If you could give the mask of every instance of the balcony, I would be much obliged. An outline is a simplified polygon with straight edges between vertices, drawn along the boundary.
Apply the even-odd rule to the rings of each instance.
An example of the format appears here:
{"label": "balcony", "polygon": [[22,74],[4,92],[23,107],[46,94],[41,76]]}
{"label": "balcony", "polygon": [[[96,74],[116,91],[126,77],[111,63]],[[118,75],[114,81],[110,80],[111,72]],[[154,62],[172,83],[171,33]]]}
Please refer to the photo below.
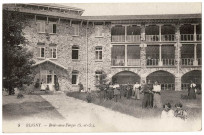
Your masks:
{"label": "balcony", "polygon": [[149,42],[158,42],[159,40],[159,35],[146,35],[146,41]]}
{"label": "balcony", "polygon": [[194,58],[182,58],[181,61],[181,65],[186,66],[192,66],[193,64]]}
{"label": "balcony", "polygon": [[158,66],[159,64],[159,59],[147,59],[147,66]]}
{"label": "balcony", "polygon": [[127,35],[126,40],[126,42],[140,42],[140,40],[141,36],[139,35]]}
{"label": "balcony", "polygon": [[169,42],[170,41],[175,41],[175,35],[173,34],[168,34],[164,35],[161,35],[161,41]]}
{"label": "balcony", "polygon": [[183,41],[194,41],[194,34],[181,34],[180,36],[180,40]]}
{"label": "balcony", "polygon": [[174,66],[175,64],[175,59],[162,59],[162,64],[165,66]]}
{"label": "balcony", "polygon": [[196,40],[199,41],[203,40],[202,39],[202,35],[201,34],[197,34],[196,36]]}
{"label": "balcony", "polygon": [[112,59],[112,66],[125,66],[125,59]]}
{"label": "balcony", "polygon": [[111,41],[114,42],[125,42],[125,35],[112,35],[112,37]]}
{"label": "balcony", "polygon": [[140,66],[140,59],[127,59],[127,66]]}

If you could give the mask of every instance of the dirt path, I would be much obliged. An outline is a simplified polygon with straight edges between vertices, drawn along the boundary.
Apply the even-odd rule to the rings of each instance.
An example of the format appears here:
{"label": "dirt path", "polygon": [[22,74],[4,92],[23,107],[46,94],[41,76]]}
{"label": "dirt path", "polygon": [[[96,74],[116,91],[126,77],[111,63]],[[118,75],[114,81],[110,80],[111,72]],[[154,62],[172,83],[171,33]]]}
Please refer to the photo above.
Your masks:
{"label": "dirt path", "polygon": [[53,105],[64,118],[70,123],[81,123],[90,124],[90,123],[95,126],[93,127],[87,128],[81,128],[83,132],[84,131],[104,131],[108,132],[115,131],[156,131],[169,131],[173,130],[174,131],[195,130],[195,128],[199,128],[196,126],[192,126],[187,123],[180,123],[171,122],[163,121],[157,119],[145,120],[140,119],[108,109],[104,107],[89,103],[70,97],[67,96],[63,94],[59,94],[61,95],[42,95],[42,97]]}

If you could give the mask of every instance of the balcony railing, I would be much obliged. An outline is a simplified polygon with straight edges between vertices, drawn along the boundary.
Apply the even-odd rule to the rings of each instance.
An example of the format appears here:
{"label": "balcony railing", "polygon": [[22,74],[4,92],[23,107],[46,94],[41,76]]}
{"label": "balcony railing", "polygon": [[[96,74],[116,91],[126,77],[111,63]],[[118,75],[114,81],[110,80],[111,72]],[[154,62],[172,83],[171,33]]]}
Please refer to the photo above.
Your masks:
{"label": "balcony railing", "polygon": [[200,58],[196,59],[198,60],[198,65],[202,65],[202,59]]}
{"label": "balcony railing", "polygon": [[197,34],[196,36],[196,40],[199,41],[203,40],[202,39],[202,35],[201,34]]}
{"label": "balcony railing", "polygon": [[130,66],[140,66],[140,59],[127,59],[127,65]]}
{"label": "balcony railing", "polygon": [[125,59],[112,59],[112,66],[125,66]]}
{"label": "balcony railing", "polygon": [[112,35],[112,40],[110,41],[115,42],[125,42],[125,35]]}
{"label": "balcony railing", "polygon": [[181,85],[181,89],[184,90],[188,90],[189,84],[190,83],[182,83]]}
{"label": "balcony railing", "polygon": [[171,66],[175,65],[175,59],[162,59],[162,62],[164,66]]}
{"label": "balcony railing", "polygon": [[161,90],[174,90],[175,88],[175,84],[173,83],[162,83],[161,86]]}
{"label": "balcony railing", "polygon": [[159,41],[159,35],[146,35],[146,41],[150,42],[155,41]]}
{"label": "balcony railing", "polygon": [[194,59],[192,58],[182,58],[181,61],[181,65],[188,66],[193,65],[193,63]]}
{"label": "balcony railing", "polygon": [[128,42],[140,42],[140,35],[127,35],[126,40]]}
{"label": "balcony railing", "polygon": [[147,66],[157,66],[159,62],[159,59],[147,59]]}
{"label": "balcony railing", "polygon": [[166,35],[161,35],[161,41],[175,41],[175,35],[173,34],[170,34]]}
{"label": "balcony railing", "polygon": [[181,41],[194,41],[194,34],[181,34]]}

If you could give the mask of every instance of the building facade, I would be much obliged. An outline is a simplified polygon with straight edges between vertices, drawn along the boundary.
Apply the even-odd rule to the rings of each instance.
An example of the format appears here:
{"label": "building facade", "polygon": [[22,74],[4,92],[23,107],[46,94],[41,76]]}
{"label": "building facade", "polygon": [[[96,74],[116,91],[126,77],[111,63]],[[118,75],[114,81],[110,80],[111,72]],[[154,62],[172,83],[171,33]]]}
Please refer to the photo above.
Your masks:
{"label": "building facade", "polygon": [[117,80],[118,83],[123,84],[141,82],[148,79],[152,82],[157,81],[161,84],[163,90],[174,90],[179,91],[187,89],[189,83],[191,79],[201,87],[201,51],[201,14],[186,14],[164,15],[140,15],[106,16],[81,16],[85,10],[72,7],[65,7],[47,4],[4,4],[3,9],[12,12],[19,12],[25,15],[26,22],[23,30],[25,37],[28,42],[27,47],[35,54],[33,59],[37,62],[33,66],[35,77],[35,82],[38,78],[44,84],[49,85],[50,89],[55,91],[54,83],[59,82],[60,91],[74,91],[78,90],[78,83],[81,82],[86,89],[96,90],[95,84],[97,83],[103,71],[106,73],[109,81],[113,81]]}

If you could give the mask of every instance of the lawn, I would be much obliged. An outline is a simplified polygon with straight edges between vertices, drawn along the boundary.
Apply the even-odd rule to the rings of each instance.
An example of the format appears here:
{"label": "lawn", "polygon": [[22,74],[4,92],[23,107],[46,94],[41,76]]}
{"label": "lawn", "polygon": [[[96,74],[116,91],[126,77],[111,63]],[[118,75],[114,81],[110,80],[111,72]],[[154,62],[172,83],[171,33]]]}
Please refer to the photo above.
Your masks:
{"label": "lawn", "polygon": [[[100,98],[96,95],[99,95],[98,92],[92,92],[93,97],[92,103],[95,104],[108,108],[112,110],[127,114],[138,118],[148,119],[151,118],[159,118],[162,110],[162,108],[150,109],[142,109],[142,102],[143,96],[141,93],[141,99],[139,100],[132,99],[128,99],[125,97],[123,97],[116,102],[112,99],[113,100],[106,100],[104,99],[100,100]],[[180,99],[182,93],[187,95],[187,92],[185,91],[180,92],[172,91],[162,91],[161,95],[162,103],[163,104],[168,102],[172,104],[172,109],[175,110],[174,104],[179,102],[183,104],[183,108],[187,110],[189,120],[190,119],[191,120],[199,118],[200,120],[201,116],[201,95],[197,95],[197,99],[195,100]],[[72,92],[68,92],[70,93],[67,93],[67,96],[73,97],[84,101],[88,101],[86,99],[87,93]]]}
{"label": "lawn", "polygon": [[16,95],[10,96],[4,96],[6,95],[2,96],[3,100],[3,120],[20,120],[24,118],[28,118],[36,119],[34,118],[45,119],[63,119],[63,117],[59,113],[50,103],[45,100],[39,95],[24,95],[24,98],[18,100]]}

